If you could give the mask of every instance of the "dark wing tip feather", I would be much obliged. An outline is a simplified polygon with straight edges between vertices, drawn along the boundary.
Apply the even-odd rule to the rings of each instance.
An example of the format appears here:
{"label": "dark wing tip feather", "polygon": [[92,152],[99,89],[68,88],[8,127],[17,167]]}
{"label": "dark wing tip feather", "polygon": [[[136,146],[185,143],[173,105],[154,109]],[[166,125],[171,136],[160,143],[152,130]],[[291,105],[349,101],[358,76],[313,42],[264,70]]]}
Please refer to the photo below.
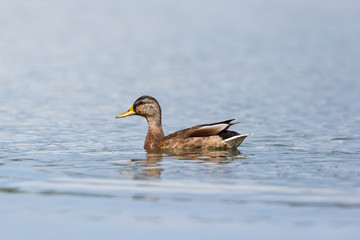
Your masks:
{"label": "dark wing tip feather", "polygon": [[209,126],[219,124],[228,124],[232,125],[237,123],[232,123],[234,124],[230,123],[236,119],[230,119],[228,120],[223,121],[207,124],[198,125],[195,127],[205,126]]}

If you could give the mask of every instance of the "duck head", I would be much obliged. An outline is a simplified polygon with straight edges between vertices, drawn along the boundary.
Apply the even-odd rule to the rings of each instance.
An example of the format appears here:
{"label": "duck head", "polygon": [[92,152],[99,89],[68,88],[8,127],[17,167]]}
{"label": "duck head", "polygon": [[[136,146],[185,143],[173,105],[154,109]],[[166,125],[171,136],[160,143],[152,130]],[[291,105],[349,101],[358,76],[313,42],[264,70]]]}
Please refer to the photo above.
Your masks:
{"label": "duck head", "polygon": [[159,104],[156,99],[150,96],[142,96],[136,100],[132,106],[125,112],[115,117],[118,118],[122,118],[133,115],[139,115],[146,118],[146,119],[151,118],[161,118],[161,109]]}

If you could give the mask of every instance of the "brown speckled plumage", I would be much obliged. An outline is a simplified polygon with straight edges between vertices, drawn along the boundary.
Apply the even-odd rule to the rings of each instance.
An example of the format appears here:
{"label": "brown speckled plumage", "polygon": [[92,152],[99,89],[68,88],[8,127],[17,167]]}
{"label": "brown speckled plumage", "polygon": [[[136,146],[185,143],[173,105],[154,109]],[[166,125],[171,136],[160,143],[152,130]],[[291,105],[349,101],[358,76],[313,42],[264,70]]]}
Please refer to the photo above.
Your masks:
{"label": "brown speckled plumage", "polygon": [[221,122],[209,124],[200,125],[175,132],[166,136],[164,136],[161,123],[161,109],[159,104],[155,98],[148,96],[142,96],[136,100],[131,108],[127,111],[117,116],[117,118],[126,117],[132,115],[139,115],[145,117],[148,123],[148,132],[145,140],[144,147],[146,149],[170,149],[174,148],[179,149],[210,148],[237,148],[248,135],[248,134],[241,135],[234,131],[226,130],[232,125],[237,123],[231,123],[233,119]]}

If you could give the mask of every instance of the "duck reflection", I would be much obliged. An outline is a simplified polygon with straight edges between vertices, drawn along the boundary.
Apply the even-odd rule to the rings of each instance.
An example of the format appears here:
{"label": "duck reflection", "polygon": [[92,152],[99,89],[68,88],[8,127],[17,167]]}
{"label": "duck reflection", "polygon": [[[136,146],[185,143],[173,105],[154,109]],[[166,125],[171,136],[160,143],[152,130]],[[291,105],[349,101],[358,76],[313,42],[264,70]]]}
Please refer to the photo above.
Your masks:
{"label": "duck reflection", "polygon": [[237,149],[223,150],[199,149],[186,150],[180,149],[158,149],[154,150],[147,150],[145,159],[133,159],[130,161],[134,164],[135,170],[134,179],[150,180],[151,179],[161,179],[161,173],[165,170],[161,163],[163,159],[170,158],[174,158],[178,160],[183,160],[196,161],[200,163],[205,162],[227,163],[240,158],[245,158]]}

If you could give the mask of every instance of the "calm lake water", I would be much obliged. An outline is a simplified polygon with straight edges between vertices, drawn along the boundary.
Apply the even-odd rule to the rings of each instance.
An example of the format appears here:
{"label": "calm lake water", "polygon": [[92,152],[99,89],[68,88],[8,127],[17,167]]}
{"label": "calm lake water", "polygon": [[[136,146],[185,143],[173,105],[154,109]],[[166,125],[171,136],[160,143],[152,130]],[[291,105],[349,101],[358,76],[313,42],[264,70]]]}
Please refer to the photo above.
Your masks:
{"label": "calm lake water", "polygon": [[[0,222],[2,239],[285,239],[360,239],[360,43],[360,5],[358,1],[284,1],[280,0],[268,1],[157,1],[53,1],[0,1]],[[253,133],[236,151],[198,151],[149,154],[142,148],[147,129],[146,120],[137,116],[115,120],[116,115],[128,109],[136,98],[145,94],[155,96],[163,108],[163,126],[165,133],[200,124],[235,118],[243,123],[231,127],[241,133]]]}

